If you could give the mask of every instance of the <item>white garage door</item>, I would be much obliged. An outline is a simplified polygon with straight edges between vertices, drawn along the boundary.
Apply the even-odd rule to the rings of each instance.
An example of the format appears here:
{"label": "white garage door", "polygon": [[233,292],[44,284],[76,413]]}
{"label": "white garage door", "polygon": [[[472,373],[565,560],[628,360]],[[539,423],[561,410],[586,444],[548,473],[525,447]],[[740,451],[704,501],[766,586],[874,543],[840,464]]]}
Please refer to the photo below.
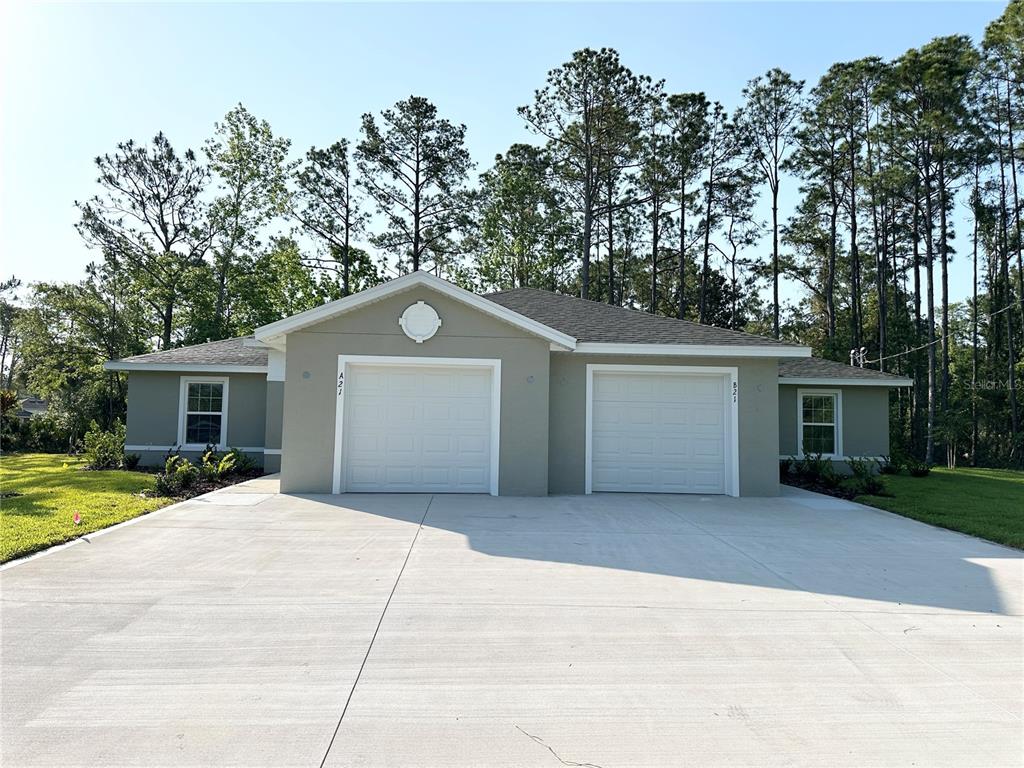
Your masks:
{"label": "white garage door", "polygon": [[728,492],[728,445],[726,409],[727,377],[720,374],[623,373],[594,371],[592,387],[591,489],[602,491],[723,494]]}
{"label": "white garage door", "polygon": [[491,476],[491,368],[349,365],[345,384],[342,452],[344,487],[348,492],[489,492]]}

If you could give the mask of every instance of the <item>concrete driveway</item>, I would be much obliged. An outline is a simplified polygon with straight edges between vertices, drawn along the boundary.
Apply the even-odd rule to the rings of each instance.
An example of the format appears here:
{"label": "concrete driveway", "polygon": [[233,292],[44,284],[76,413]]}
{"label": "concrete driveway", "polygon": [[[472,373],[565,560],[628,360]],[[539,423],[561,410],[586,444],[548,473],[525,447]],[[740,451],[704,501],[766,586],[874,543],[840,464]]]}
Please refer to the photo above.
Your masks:
{"label": "concrete driveway", "polygon": [[498,766],[1021,766],[1024,645],[1022,622],[1022,553],[848,503],[800,492],[771,500],[617,495],[529,499],[468,496],[283,497],[265,480],[181,505],[2,572],[2,724],[0,764],[21,765]]}

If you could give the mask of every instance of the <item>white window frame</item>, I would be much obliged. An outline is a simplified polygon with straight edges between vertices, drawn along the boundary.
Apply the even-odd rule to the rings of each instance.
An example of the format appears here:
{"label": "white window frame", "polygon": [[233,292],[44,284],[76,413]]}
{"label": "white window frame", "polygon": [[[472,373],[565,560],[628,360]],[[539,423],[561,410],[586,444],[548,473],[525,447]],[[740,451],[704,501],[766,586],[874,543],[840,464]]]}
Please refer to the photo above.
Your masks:
{"label": "white window frame", "polygon": [[490,496],[497,496],[499,487],[501,376],[501,359],[455,358],[404,356],[339,355],[336,380],[337,388],[333,466],[332,493],[337,494],[344,493],[343,452],[344,441],[345,383],[350,376],[349,365],[408,367],[488,368],[491,373],[490,469],[489,490]]}
{"label": "white window frame", "polygon": [[[834,422],[835,436],[835,449],[833,453],[822,453],[822,458],[836,459],[844,457],[842,438],[842,390],[836,389],[800,388],[797,392],[797,402],[796,406],[797,414],[797,458],[805,458],[803,443],[803,428],[805,424],[803,418],[803,397],[808,396],[832,396],[834,400]],[[822,426],[831,426],[826,424],[818,424]],[[819,423],[811,422],[812,426]]]}
{"label": "white window frame", "polygon": [[181,376],[180,380],[177,442],[182,450],[203,450],[207,444],[186,443],[188,406],[188,388],[190,384],[218,383],[223,385],[220,438],[215,447],[219,450],[223,450],[227,448],[229,402],[229,377],[217,376]]}
{"label": "white window frame", "polygon": [[586,364],[585,464],[585,494],[592,494],[593,452],[593,382],[595,373],[608,372],[641,374],[662,373],[685,375],[720,375],[725,379],[724,396],[724,411],[726,415],[726,495],[736,497],[740,496],[738,390],[738,368],[726,366],[692,366],[613,364]]}

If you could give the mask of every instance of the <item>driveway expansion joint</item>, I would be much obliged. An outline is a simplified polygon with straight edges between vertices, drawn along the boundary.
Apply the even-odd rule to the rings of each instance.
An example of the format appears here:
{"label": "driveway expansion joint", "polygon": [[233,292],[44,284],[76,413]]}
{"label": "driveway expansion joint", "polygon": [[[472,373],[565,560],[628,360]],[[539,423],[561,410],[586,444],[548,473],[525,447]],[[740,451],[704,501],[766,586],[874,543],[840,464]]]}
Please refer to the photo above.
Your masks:
{"label": "driveway expansion joint", "polygon": [[383,621],[412,553],[435,496],[431,495],[424,510],[406,554],[381,613],[347,697],[345,703],[320,764],[320,768],[324,767],[347,711],[366,664]]}

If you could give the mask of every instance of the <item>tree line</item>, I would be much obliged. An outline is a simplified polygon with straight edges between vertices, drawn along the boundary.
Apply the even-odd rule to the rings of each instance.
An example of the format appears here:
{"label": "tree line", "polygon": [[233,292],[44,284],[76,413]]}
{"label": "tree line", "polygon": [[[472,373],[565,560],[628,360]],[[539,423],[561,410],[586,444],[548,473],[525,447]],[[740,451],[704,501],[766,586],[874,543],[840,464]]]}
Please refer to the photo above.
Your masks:
{"label": "tree line", "polygon": [[[893,440],[898,449],[922,459],[1017,465],[1024,457],[1018,383],[1024,371],[1024,265],[1018,169],[1024,69],[1024,0],[1013,0],[977,43],[964,34],[937,38],[890,61],[874,57],[834,64],[811,86],[776,68],[750,80],[733,111],[702,93],[671,93],[663,81],[628,69],[614,49],[583,49],[552,70],[531,101],[516,110],[530,140],[512,145],[479,174],[466,145],[466,127],[441,115],[429,99],[414,95],[362,120],[358,135],[294,156],[290,142],[239,104],[220,121],[199,151],[179,151],[162,132],[147,144],[128,140],[97,159],[96,193],[78,202],[80,235],[98,255],[79,283],[34,283],[20,303],[16,278],[0,286],[0,340],[4,385],[47,397],[59,434],[73,440],[93,417],[106,424],[124,416],[124,376],[101,370],[104,359],[243,335],[263,324],[421,268],[477,291],[529,286],[809,344],[821,356],[841,360],[914,377],[915,387],[892,396]],[[970,260],[973,278],[966,301],[951,302],[949,265],[956,258]],[[955,253],[955,226],[969,227],[969,253]],[[795,298],[783,301],[787,285],[800,287]]]}

